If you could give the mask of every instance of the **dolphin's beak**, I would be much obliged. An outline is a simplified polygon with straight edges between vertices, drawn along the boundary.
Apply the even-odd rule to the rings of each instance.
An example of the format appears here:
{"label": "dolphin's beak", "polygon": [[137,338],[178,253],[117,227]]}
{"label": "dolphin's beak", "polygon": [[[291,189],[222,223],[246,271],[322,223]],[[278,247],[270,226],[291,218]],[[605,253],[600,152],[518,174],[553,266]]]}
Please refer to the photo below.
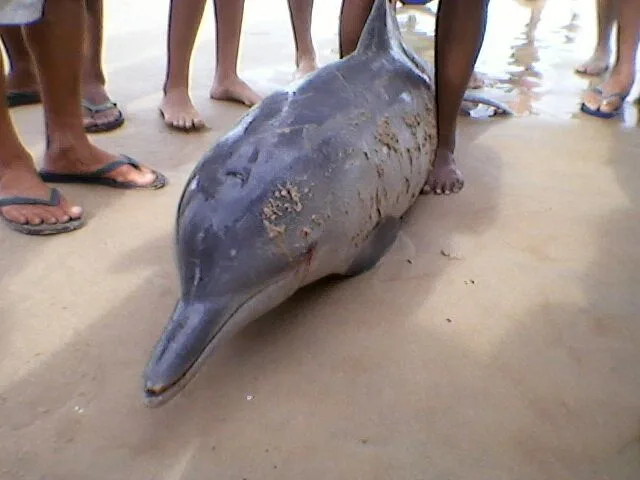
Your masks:
{"label": "dolphin's beak", "polygon": [[213,341],[228,319],[228,314],[226,308],[204,303],[192,303],[187,306],[184,301],[179,301],[176,306],[172,315],[160,338],[154,348],[144,374],[144,391],[145,403],[149,406],[160,406],[175,396],[197,371],[200,363],[213,346]]}
{"label": "dolphin's beak", "polygon": [[294,293],[300,285],[300,275],[306,271],[305,263],[301,262],[298,268],[294,268],[279,275],[274,280],[249,294],[221,296],[208,303],[179,301],[170,319],[153,351],[144,373],[144,402],[149,407],[161,406],[176,396],[196,374],[205,361],[219,344],[231,336],[240,328],[280,304]]}

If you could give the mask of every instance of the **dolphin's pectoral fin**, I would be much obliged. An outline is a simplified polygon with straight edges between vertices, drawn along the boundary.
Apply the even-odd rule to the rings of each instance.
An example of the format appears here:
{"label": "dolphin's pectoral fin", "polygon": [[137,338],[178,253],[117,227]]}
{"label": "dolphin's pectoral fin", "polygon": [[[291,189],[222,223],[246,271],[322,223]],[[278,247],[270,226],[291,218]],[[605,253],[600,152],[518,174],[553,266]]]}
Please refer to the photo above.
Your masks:
{"label": "dolphin's pectoral fin", "polygon": [[399,233],[401,223],[399,219],[394,217],[384,217],[378,224],[361,247],[360,251],[357,256],[351,264],[346,270],[343,275],[348,276],[357,276],[373,268],[386,253],[394,243]]}
{"label": "dolphin's pectoral fin", "polygon": [[464,95],[461,107],[460,112],[470,117],[472,111],[483,104],[487,112],[486,116],[513,116],[515,113],[507,104],[476,93],[466,92]]}

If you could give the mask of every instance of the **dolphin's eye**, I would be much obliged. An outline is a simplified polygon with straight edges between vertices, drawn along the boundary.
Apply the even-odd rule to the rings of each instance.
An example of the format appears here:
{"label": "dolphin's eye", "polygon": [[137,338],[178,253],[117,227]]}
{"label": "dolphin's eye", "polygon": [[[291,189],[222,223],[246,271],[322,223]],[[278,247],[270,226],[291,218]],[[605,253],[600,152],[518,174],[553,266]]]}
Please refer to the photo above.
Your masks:
{"label": "dolphin's eye", "polygon": [[245,184],[247,180],[245,175],[241,172],[237,171],[227,171],[226,174],[229,177],[231,177],[241,181],[242,185],[244,185]]}

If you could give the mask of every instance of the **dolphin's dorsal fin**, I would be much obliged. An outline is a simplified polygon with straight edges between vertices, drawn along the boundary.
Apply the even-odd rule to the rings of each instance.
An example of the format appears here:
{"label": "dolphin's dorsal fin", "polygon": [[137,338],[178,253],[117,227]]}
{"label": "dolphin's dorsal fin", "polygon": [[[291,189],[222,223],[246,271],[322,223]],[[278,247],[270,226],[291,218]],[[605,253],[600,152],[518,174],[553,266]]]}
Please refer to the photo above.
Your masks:
{"label": "dolphin's dorsal fin", "polygon": [[356,49],[355,54],[363,54],[388,52],[398,47],[400,40],[398,37],[399,33],[399,29],[394,9],[389,0],[375,0],[373,7],[365,25]]}

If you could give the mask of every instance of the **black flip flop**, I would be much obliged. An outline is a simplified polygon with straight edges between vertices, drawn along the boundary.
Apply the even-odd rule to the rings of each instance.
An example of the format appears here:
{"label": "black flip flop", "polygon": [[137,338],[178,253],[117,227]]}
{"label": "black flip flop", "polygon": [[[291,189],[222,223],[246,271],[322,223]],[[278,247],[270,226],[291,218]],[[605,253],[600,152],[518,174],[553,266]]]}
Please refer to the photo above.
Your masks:
{"label": "black flip flop", "polygon": [[[64,223],[50,224],[42,223],[38,225],[28,224],[21,224],[10,220],[0,213],[0,217],[12,230],[29,235],[50,235],[70,232],[79,229],[85,225],[85,220],[82,218],[76,219],[72,219]],[[62,197],[58,189],[52,188],[49,200],[27,197],[16,196],[3,198],[0,198],[0,208],[20,205],[45,206],[56,207],[60,205]]]}
{"label": "black flip flop", "polygon": [[168,182],[167,178],[160,172],[152,170],[156,177],[154,181],[148,185],[141,185],[131,182],[122,182],[109,178],[105,177],[105,175],[123,166],[128,165],[141,171],[140,164],[132,158],[122,154],[119,159],[104,166],[92,172],[69,174],[50,172],[43,170],[39,170],[39,175],[44,182],[53,183],[66,183],[100,185],[116,188],[127,189],[142,189],[155,190],[164,187]]}
{"label": "black flip flop", "polygon": [[9,108],[30,105],[37,104],[41,102],[41,98],[39,92],[30,92],[10,91],[6,93],[6,100]]}
{"label": "black flip flop", "polygon": [[100,105],[95,105],[83,99],[82,102],[82,107],[90,112],[92,116],[98,113],[106,111],[114,108],[118,109],[118,116],[110,122],[102,123],[98,123],[85,127],[85,131],[89,133],[101,133],[111,131],[116,129],[123,125],[125,120],[121,110],[118,108],[116,103],[110,100]]}

